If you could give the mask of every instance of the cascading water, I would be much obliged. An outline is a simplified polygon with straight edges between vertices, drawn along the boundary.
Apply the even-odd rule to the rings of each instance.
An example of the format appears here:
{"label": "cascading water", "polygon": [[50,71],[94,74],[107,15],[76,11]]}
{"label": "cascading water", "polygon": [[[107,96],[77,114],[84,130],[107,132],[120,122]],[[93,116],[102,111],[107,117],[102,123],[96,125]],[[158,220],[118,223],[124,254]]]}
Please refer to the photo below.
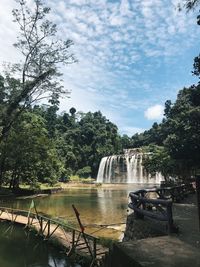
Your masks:
{"label": "cascading water", "polygon": [[103,157],[101,160],[98,172],[97,179],[98,182],[102,183],[104,178],[105,170],[106,163],[107,161],[107,157]]}
{"label": "cascading water", "polygon": [[142,163],[147,154],[143,153],[140,149],[129,149],[125,150],[123,155],[116,155],[105,157],[101,160],[97,177],[97,182],[100,183],[150,183],[157,184],[164,179],[160,173],[156,173],[155,177],[151,177],[144,168]]}

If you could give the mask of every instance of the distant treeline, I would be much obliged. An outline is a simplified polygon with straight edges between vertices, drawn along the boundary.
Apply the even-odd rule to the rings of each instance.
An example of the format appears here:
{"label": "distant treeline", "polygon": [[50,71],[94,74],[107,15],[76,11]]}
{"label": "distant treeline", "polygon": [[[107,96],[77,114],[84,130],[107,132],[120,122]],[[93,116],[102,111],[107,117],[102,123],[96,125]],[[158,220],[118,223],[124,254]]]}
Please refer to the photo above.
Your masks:
{"label": "distant treeline", "polygon": [[[0,158],[1,178],[2,182],[9,183],[11,187],[18,187],[21,182],[34,185],[38,182],[46,182],[53,183],[59,180],[67,180],[70,175],[78,174],[81,177],[95,177],[97,174],[99,163],[103,156],[120,153],[122,150],[122,138],[118,132],[117,126],[112,123],[104,116],[99,111],[94,113],[90,112],[86,113],[76,112],[75,108],[71,108],[69,113],[58,114],[58,104],[38,105],[24,109],[12,124],[9,134],[0,142]],[[2,103],[1,107],[6,106],[6,93],[4,98],[1,99]]]}

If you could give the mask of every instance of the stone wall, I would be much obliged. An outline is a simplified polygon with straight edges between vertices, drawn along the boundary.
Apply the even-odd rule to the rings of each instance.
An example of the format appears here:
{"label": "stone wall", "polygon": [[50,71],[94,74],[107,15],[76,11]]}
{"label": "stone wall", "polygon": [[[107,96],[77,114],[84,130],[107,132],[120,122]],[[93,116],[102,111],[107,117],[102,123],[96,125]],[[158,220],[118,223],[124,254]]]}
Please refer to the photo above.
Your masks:
{"label": "stone wall", "polygon": [[145,217],[144,219],[140,219],[135,216],[134,211],[127,216],[126,227],[124,234],[123,242],[124,241],[130,241],[147,238],[149,237],[162,236],[167,234],[167,227],[166,222],[162,222],[151,219]]}

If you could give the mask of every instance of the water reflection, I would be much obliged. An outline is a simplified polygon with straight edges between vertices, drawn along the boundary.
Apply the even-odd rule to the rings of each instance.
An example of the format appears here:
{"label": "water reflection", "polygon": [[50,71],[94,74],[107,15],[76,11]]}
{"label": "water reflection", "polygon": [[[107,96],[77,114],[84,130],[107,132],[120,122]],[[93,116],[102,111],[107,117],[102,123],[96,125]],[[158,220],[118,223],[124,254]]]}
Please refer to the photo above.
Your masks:
{"label": "water reflection", "polygon": [[[127,210],[128,196],[129,192],[137,189],[147,187],[147,185],[135,184],[124,184],[122,185],[117,185],[104,188],[105,187],[99,188],[70,188],[65,191],[52,195],[46,197],[40,198],[35,199],[38,211],[55,217],[64,219],[72,223],[76,223],[76,219],[73,211],[71,205],[74,204],[77,208],[81,216],[81,220],[86,227],[87,231],[91,233],[95,232],[99,236],[106,236],[114,238],[119,238],[123,229],[119,231],[114,228],[116,227],[109,228],[105,228],[97,230],[100,226],[98,225],[111,225],[114,223],[125,223],[127,215]],[[19,208],[28,209],[30,205],[31,199],[25,199],[23,200],[19,200],[12,202],[5,202],[4,205],[15,206],[13,207]]]}
{"label": "water reflection", "polygon": [[67,260],[65,255],[59,252],[47,243],[46,243],[40,238],[35,236],[32,232],[26,231],[23,228],[16,225],[10,225],[7,223],[2,223],[1,221],[0,226],[0,266],[5,267],[73,267],[81,267],[77,264],[73,265]]}

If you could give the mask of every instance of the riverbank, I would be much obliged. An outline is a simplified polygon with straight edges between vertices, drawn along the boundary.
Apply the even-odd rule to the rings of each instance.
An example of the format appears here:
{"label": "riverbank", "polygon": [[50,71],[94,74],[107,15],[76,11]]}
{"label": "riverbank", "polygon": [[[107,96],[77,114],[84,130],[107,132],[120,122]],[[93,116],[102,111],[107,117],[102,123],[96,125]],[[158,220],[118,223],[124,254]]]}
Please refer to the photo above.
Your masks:
{"label": "riverbank", "polygon": [[134,188],[135,186],[136,185],[142,188],[144,187],[147,188],[155,187],[155,184],[136,184],[118,183],[91,183],[73,182],[70,182],[66,183],[58,183],[59,185],[62,189],[77,188],[98,188],[114,190],[122,190],[127,189],[127,186],[131,188],[131,187]]}
{"label": "riverbank", "polygon": [[[40,188],[34,189],[31,188],[25,185],[23,185],[18,189],[13,190],[8,188],[9,187],[4,187],[0,189],[0,198],[3,197],[35,197],[33,198],[57,193],[63,190],[76,189],[96,189],[101,188],[99,189],[120,190],[127,190],[127,184],[131,192],[131,188],[134,188],[134,183],[133,185],[124,183],[124,184],[120,183],[112,184],[101,184],[93,182],[89,183],[80,182],[76,181],[71,181],[67,183],[61,182],[56,183],[55,186],[51,186],[47,184],[41,184]],[[146,187],[144,188],[150,188],[155,186],[153,184],[149,184],[144,186]],[[139,184],[138,184],[139,188],[145,185]]]}
{"label": "riverbank", "polygon": [[11,189],[7,187],[2,187],[0,190],[0,197],[20,197],[18,196],[25,197],[38,197],[57,193],[63,190],[71,188],[95,188],[99,186],[98,184],[92,183],[72,182],[65,183],[61,182],[57,182],[55,186],[51,186],[47,184],[42,184],[37,188],[32,188],[26,185],[22,185],[18,188],[14,189]]}

